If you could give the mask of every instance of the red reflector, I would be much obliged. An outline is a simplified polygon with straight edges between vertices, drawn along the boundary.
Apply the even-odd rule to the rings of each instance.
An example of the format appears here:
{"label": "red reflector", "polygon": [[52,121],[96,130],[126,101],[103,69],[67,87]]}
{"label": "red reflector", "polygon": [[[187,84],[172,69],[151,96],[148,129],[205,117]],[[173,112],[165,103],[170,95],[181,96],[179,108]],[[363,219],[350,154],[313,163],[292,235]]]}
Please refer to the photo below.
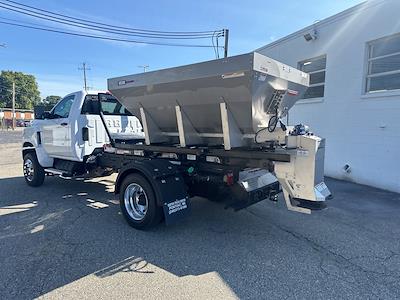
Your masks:
{"label": "red reflector", "polygon": [[298,94],[298,91],[288,89],[287,91],[288,95],[295,96],[299,95]]}
{"label": "red reflector", "polygon": [[233,185],[234,183],[234,176],[233,172],[228,172],[225,176],[224,174],[224,179],[223,179],[225,183],[229,186]]}

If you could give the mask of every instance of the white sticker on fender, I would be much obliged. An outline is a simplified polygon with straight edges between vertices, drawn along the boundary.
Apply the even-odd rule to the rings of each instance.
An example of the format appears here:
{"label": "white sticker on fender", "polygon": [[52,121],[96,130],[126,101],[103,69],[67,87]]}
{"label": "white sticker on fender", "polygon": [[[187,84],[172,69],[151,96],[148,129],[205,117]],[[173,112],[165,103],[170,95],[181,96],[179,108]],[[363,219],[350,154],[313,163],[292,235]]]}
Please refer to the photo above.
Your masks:
{"label": "white sticker on fender", "polygon": [[168,208],[168,214],[170,215],[176,212],[187,208],[186,198],[183,198],[167,204]]}

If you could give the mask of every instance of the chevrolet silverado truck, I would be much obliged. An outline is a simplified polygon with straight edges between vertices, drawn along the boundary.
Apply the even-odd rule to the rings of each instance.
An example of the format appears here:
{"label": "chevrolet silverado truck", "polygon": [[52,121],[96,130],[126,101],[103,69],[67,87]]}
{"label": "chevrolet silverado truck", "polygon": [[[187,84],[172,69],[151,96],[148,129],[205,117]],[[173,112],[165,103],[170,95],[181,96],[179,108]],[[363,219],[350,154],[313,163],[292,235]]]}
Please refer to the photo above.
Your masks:
{"label": "chevrolet silverado truck", "polygon": [[108,143],[109,139],[105,129],[106,125],[111,133],[122,138],[131,137],[138,139],[144,138],[139,120],[130,113],[111,95],[107,94],[107,101],[104,105],[103,112],[105,125],[102,121],[98,112],[97,101],[98,95],[102,91],[94,92],[79,91],[67,95],[54,106],[50,112],[43,113],[41,117],[33,121],[31,126],[24,129],[23,138],[23,148],[22,152],[24,161],[23,167],[25,179],[29,186],[39,186],[44,182],[46,174],[53,174],[68,178],[81,176],[88,177],[96,177],[113,173],[110,168],[100,168],[91,161],[96,153],[102,152],[104,144]]}

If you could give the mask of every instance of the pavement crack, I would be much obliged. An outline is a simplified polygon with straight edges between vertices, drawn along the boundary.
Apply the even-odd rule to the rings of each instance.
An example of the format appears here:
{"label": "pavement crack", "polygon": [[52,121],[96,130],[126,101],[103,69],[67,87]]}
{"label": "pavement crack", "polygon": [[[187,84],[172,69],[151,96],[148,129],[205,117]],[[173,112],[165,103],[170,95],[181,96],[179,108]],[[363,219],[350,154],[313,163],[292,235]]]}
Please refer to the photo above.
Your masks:
{"label": "pavement crack", "polygon": [[[286,228],[275,223],[270,222],[252,211],[246,209],[247,212],[258,218],[263,220],[269,224],[290,235],[296,239],[303,241],[308,245],[315,251],[321,255],[322,257],[319,267],[320,267],[321,271],[328,275],[334,276],[341,280],[354,284],[357,283],[348,280],[344,280],[343,276],[338,276],[332,273],[328,270],[324,268],[323,264],[326,259],[334,261],[339,269],[345,270],[354,269],[349,272],[356,270],[365,274],[368,279],[370,275],[375,275],[392,278],[399,279],[400,276],[388,273],[388,272],[381,272],[367,269],[361,265],[353,261],[362,256],[352,257],[347,257],[328,248],[318,243],[304,235],[292,230]],[[386,261],[400,254],[393,252],[389,256],[384,258],[377,256],[368,256],[368,258],[373,258],[380,259]],[[385,271],[388,271],[384,265]]]}

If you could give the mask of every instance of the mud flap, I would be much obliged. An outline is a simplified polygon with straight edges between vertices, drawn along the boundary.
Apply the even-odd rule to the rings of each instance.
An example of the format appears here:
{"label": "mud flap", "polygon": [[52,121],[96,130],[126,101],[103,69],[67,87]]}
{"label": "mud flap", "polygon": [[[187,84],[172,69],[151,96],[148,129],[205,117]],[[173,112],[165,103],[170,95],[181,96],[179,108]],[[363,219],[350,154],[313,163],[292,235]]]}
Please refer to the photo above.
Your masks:
{"label": "mud flap", "polygon": [[157,188],[162,196],[163,205],[163,210],[166,224],[169,225],[173,224],[183,219],[189,215],[191,211],[191,205],[189,197],[187,191],[186,186],[181,176],[176,175],[162,178],[157,185]]}
{"label": "mud flap", "polygon": [[116,182],[115,192],[119,194],[121,184],[126,173],[137,172],[145,176],[152,186],[156,195],[157,205],[163,209],[166,224],[169,225],[177,222],[189,215],[191,206],[187,186],[177,166],[164,159],[158,159],[145,158],[141,159],[137,159],[126,165],[119,173]]}

